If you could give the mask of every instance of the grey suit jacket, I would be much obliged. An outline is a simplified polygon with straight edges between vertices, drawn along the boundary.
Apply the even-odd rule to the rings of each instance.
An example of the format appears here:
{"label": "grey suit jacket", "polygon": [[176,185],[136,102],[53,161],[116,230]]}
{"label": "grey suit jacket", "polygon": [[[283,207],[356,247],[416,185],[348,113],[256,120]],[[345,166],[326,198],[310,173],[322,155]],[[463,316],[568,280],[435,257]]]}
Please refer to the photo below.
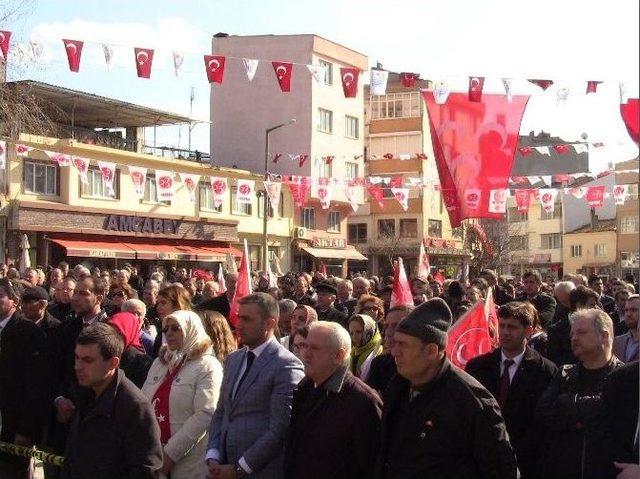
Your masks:
{"label": "grey suit jacket", "polygon": [[266,348],[255,361],[243,383],[232,399],[232,393],[247,351],[246,347],[229,355],[224,366],[224,374],[218,406],[212,419],[209,436],[208,449],[216,449],[220,454],[222,464],[235,464],[242,456],[253,471],[249,477],[253,479],[281,479],[284,475],[284,451],[290,420],[293,390],[304,376],[303,364],[297,358],[273,338]]}
{"label": "grey suit jacket", "polygon": [[635,352],[630,358],[625,358],[627,346],[631,339],[631,332],[624,333],[626,334],[615,337],[613,341],[613,354],[621,361],[626,363],[639,360],[638,352],[637,348]]}

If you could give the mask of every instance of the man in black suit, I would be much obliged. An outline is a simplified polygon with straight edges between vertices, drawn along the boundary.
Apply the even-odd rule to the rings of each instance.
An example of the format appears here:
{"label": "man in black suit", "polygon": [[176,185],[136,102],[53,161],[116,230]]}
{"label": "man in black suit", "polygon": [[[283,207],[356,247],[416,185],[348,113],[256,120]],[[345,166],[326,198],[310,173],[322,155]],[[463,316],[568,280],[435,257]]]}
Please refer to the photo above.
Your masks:
{"label": "man in black suit", "polygon": [[[17,287],[9,279],[1,279],[0,284],[0,414],[2,418],[0,441],[31,447],[39,441],[46,415],[48,384],[46,357],[46,342],[44,333],[33,323],[24,319],[18,312],[20,298]],[[29,477],[30,463],[28,459],[0,452],[0,476],[4,479],[21,479]]]}
{"label": "man in black suit", "polygon": [[336,288],[332,284],[326,283],[321,283],[316,286],[317,298],[317,304],[315,308],[318,316],[318,320],[335,322],[347,328],[347,315],[337,310],[334,306],[337,294]]}
{"label": "man in black suit", "polygon": [[348,279],[343,279],[336,285],[337,299],[334,305],[338,310],[344,313],[349,317],[353,315],[357,301],[352,295],[353,293],[353,283]]}
{"label": "man in black suit", "polygon": [[227,289],[225,293],[211,299],[200,302],[194,309],[197,311],[217,311],[228,319],[230,314],[231,306],[235,292],[236,283],[238,278],[238,273],[227,273],[225,277],[225,281]]}
{"label": "man in black suit", "polygon": [[477,357],[469,361],[465,370],[474,377],[496,397],[500,406],[523,479],[538,478],[536,468],[540,459],[540,441],[543,433],[532,419],[538,400],[557,371],[557,366],[526,345],[532,335],[537,313],[532,304],[524,302],[511,302],[499,307],[498,314],[500,348]]}
{"label": "man in black suit", "polygon": [[588,277],[588,287],[593,290],[598,294],[598,299],[601,307],[607,314],[611,314],[615,309],[615,302],[614,298],[604,293],[604,285],[603,281],[601,277],[595,274]]}
{"label": "man in black suit", "polygon": [[539,315],[540,323],[545,330],[553,323],[556,307],[556,300],[551,296],[541,292],[542,281],[540,273],[536,270],[531,270],[524,273],[522,279],[524,292],[515,300],[519,301],[528,301],[535,307]]}
{"label": "man in black suit", "polygon": [[609,314],[614,324],[614,335],[619,336],[626,333],[628,331],[628,327],[625,322],[625,308],[626,302],[630,295],[629,291],[626,289],[621,289],[616,292],[614,297],[615,301],[615,307],[613,312]]}

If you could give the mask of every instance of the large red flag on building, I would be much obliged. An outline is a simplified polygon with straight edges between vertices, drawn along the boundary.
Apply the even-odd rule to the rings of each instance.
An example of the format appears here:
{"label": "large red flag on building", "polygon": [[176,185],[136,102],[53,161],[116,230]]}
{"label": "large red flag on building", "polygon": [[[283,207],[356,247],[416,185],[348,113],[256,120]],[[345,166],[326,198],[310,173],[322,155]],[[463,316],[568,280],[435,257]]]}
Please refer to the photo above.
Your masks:
{"label": "large red flag on building", "polygon": [[[433,91],[423,91],[429,117],[432,142],[440,181],[443,200],[448,212],[452,227],[460,226],[462,220],[466,218],[501,218],[503,214],[489,212],[490,190],[508,188],[508,181],[513,167],[521,122],[528,100],[528,96],[513,95],[510,102],[504,94],[483,94],[480,102],[470,102],[468,93],[450,93],[444,103],[437,105]],[[476,202],[467,201],[468,196],[476,198]]]}
{"label": "large red flag on building", "polygon": [[400,256],[394,265],[393,274],[394,277],[392,293],[390,303],[390,308],[407,305],[408,306],[413,306],[414,304],[413,297],[404,267],[402,258]]}
{"label": "large red flag on building", "polygon": [[460,368],[464,369],[468,361],[479,355],[489,352],[497,345],[497,317],[491,292],[490,290],[486,301],[479,301],[466,313],[452,325],[448,332],[447,354],[451,362]]}
{"label": "large red flag on building", "polygon": [[232,302],[230,309],[229,322],[235,328],[238,320],[239,302],[240,299],[252,293],[250,271],[250,267],[248,261],[248,254],[247,245],[245,239],[245,247],[238,272],[238,277]]}

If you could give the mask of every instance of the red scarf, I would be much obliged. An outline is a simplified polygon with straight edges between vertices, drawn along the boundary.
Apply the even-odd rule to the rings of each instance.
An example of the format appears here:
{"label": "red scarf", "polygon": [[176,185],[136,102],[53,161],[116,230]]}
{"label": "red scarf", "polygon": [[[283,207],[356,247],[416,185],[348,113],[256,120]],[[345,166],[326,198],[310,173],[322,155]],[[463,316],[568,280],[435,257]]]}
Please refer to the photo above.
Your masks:
{"label": "red scarf", "polygon": [[159,387],[154,395],[152,402],[154,410],[161,432],[161,442],[163,446],[167,444],[171,436],[170,419],[170,412],[169,401],[172,384],[175,377],[179,372],[182,366],[182,363],[172,372],[168,372],[163,382]]}

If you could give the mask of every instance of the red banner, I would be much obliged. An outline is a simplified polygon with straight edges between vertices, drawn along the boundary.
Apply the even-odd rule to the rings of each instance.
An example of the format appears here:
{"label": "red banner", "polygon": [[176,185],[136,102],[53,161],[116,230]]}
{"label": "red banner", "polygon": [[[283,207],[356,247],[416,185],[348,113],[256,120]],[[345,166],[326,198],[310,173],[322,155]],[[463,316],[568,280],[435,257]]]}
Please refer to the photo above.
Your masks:
{"label": "red banner", "polygon": [[217,83],[221,84],[223,80],[226,59],[224,56],[204,55],[204,60],[207,76],[209,83]]}
{"label": "red banner", "polygon": [[531,198],[531,190],[527,189],[515,189],[515,196],[517,207],[518,212],[528,212],[530,204]]}
{"label": "red banner", "polygon": [[9,31],[0,31],[0,51],[2,55],[2,58],[6,61],[8,54],[9,47],[9,43],[11,36],[11,32]]}
{"label": "red banner", "polygon": [[589,186],[587,189],[586,199],[587,201],[587,205],[591,207],[598,208],[603,206],[604,198],[604,192],[605,188],[604,184],[599,186]]}
{"label": "red banner", "polygon": [[84,43],[83,41],[62,39],[63,41],[67,55],[70,70],[73,72],[78,72]]}
{"label": "red banner", "polygon": [[154,49],[134,48],[136,64],[137,74],[138,77],[147,79],[150,78],[151,71],[154,53]]}
{"label": "red banner", "polygon": [[290,88],[292,73],[292,63],[280,62],[273,61],[272,63],[276,77],[280,86],[282,92],[289,92]]}
{"label": "red banner", "polygon": [[493,349],[494,340],[490,332],[491,308],[493,302],[491,298],[487,298],[485,302],[479,301],[466,313],[459,319],[454,324],[449,330],[448,335],[447,354],[451,362],[457,366],[464,369],[468,361],[482,354],[489,352]]}
{"label": "red banner", "polygon": [[400,72],[400,78],[402,85],[406,88],[410,88],[415,87],[416,83],[419,78],[419,74],[406,72],[402,72],[401,74]]}
{"label": "red banner", "polygon": [[620,111],[628,132],[630,136],[637,145],[639,143],[640,129],[639,123],[640,119],[639,102],[639,98],[630,98],[627,103],[620,105]]}
{"label": "red banner", "polygon": [[360,71],[356,68],[352,68],[342,67],[340,69],[343,89],[345,97],[350,98],[356,97],[357,93],[358,85],[358,80]]}
{"label": "red banner", "polygon": [[[443,104],[436,104],[433,91],[424,91],[423,95],[426,103],[429,116],[432,142],[444,201],[447,208],[452,227],[458,227],[463,219],[472,217],[489,218],[502,218],[501,214],[489,212],[489,191],[493,189],[503,189],[508,187],[508,181],[513,167],[522,117],[528,101],[528,96],[514,95],[510,102],[505,95],[491,94],[484,94],[480,102],[471,102],[466,93],[451,93]],[[485,191],[477,208],[469,209],[464,199],[466,191],[479,190]]]}

